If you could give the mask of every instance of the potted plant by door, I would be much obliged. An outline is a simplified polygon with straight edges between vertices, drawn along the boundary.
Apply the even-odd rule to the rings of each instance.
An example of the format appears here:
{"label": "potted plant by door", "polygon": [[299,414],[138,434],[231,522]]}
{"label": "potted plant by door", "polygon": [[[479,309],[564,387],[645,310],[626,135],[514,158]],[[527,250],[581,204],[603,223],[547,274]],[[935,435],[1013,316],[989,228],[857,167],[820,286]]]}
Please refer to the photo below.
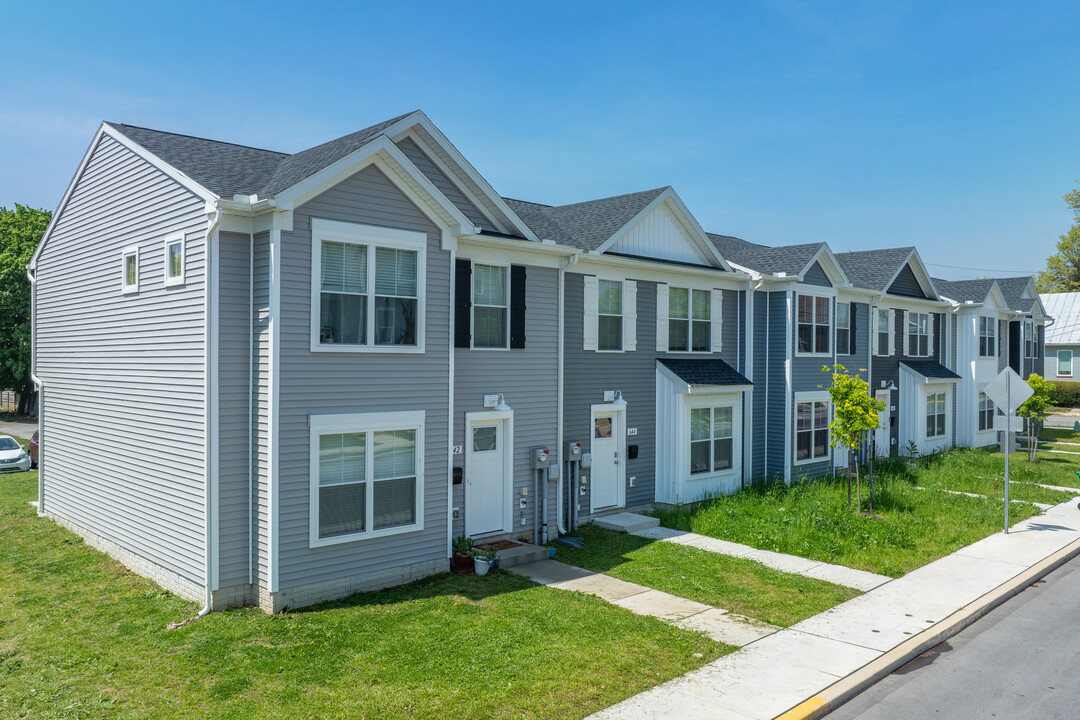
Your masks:
{"label": "potted plant by door", "polygon": [[453,551],[451,568],[454,573],[465,574],[472,572],[474,568],[474,564],[472,555],[473,549],[473,539],[465,535],[461,535],[453,541]]}
{"label": "potted plant by door", "polygon": [[482,576],[486,575],[490,569],[494,566],[497,554],[496,550],[489,548],[478,548],[473,551],[473,556],[474,568],[477,575]]}

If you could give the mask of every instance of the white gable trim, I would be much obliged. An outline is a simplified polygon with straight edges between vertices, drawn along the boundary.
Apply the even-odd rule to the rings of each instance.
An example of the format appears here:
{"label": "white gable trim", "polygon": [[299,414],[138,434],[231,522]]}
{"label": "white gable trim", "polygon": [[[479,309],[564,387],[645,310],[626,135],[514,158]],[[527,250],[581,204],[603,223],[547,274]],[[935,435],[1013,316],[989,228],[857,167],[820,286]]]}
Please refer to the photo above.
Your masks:
{"label": "white gable trim", "polygon": [[885,285],[885,293],[892,286],[905,266],[911,264],[913,272],[923,291],[932,300],[938,300],[940,299],[929,273],[917,250],[913,248],[905,260],[897,269],[889,280]]}
{"label": "white gable trim", "polygon": [[[388,138],[397,139],[407,131],[414,130],[418,126],[431,138],[436,147],[432,147],[432,143],[424,141],[420,145],[433,151],[428,155],[434,160],[441,160],[446,169],[451,169],[445,161],[450,160],[458,169],[446,174],[453,179],[457,179],[460,188],[467,188],[471,191],[470,198],[479,209],[487,215],[502,215],[502,219],[511,225],[513,230],[529,240],[539,242],[540,238],[524,223],[436,126],[430,120],[422,111],[416,111],[383,131]],[[425,140],[422,133],[417,133],[421,140]],[[445,159],[438,156],[445,153]],[[497,216],[493,220],[500,220]]]}
{"label": "white gable trim", "polygon": [[806,274],[816,261],[818,262],[834,287],[844,287],[850,285],[850,282],[846,275],[843,271],[833,253],[826,244],[812,257],[799,274],[798,278],[800,282],[804,280]]}
{"label": "white gable trim", "polygon": [[435,224],[442,229],[443,249],[453,249],[455,245],[454,236],[480,232],[472,223],[404,154],[387,136],[380,136],[358,149],[296,184],[277,194],[272,204],[279,210],[291,211],[326,191],[370,165],[376,166]]}
{"label": "white gable trim", "polygon": [[213,204],[217,201],[218,196],[163,160],[132,141],[106,123],[102,123],[95,134],[63,196],[32,257],[28,267],[32,269],[36,268],[36,264],[66,206],[83,175],[103,136],[107,135],[200,198],[208,205],[207,212],[214,212]]}
{"label": "white gable trim", "polygon": [[711,265],[711,258],[703,256],[684,224],[679,221],[665,203],[661,203],[632,227],[626,228],[608,251],[643,257],[649,257],[689,263]]}
{"label": "white gable trim", "polygon": [[633,228],[662,204],[666,204],[673,220],[684,229],[687,239],[708,264],[728,270],[732,269],[709,240],[702,228],[672,188],[668,187],[621,228],[590,254],[601,254],[610,250]]}

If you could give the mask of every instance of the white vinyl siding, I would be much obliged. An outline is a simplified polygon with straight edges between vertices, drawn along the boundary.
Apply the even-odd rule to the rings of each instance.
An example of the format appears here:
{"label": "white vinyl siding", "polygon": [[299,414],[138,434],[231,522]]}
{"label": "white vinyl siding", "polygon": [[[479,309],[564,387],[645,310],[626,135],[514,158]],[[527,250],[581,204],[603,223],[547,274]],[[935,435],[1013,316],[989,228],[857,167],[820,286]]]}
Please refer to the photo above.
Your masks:
{"label": "white vinyl siding", "polygon": [[830,310],[831,300],[827,297],[801,294],[797,298],[797,328],[796,349],[799,354],[825,355],[831,353],[830,346],[831,335]]}
{"label": "white vinyl siding", "polygon": [[472,340],[474,348],[487,349],[505,349],[509,347],[509,270],[507,266],[499,266],[475,264],[473,271],[473,305]]}
{"label": "white vinyl siding", "polygon": [[312,315],[311,350],[316,351],[379,351],[406,352],[423,350],[424,276],[427,238],[421,233],[317,219],[312,220],[312,256],[320,261],[312,263]]}
{"label": "white vinyl siding", "polygon": [[166,239],[164,243],[164,277],[166,286],[178,286],[184,284],[184,234],[176,234]]}
{"label": "white vinyl siding", "polygon": [[310,541],[313,546],[359,540],[422,529],[423,443],[424,412],[311,415],[311,519]]}

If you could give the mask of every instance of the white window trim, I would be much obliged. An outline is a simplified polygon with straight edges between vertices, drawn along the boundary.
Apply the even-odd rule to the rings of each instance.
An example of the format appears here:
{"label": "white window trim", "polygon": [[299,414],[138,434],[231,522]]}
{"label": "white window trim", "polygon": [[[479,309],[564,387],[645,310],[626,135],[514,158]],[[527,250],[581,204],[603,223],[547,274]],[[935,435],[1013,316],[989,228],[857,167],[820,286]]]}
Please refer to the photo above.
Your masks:
{"label": "white window trim", "polygon": [[[872,308],[873,338],[873,357],[891,357],[895,355],[895,310],[892,308],[884,308],[877,306]],[[887,345],[888,352],[885,354],[880,353],[879,341],[880,327],[879,312],[885,312],[887,317],[887,336],[888,340]]]}
{"label": "white window trim", "polygon": [[[309,415],[309,547],[320,547],[420,531],[424,529],[424,499],[425,411],[403,412]],[[321,434],[354,433],[364,433],[394,430],[414,430],[416,434],[415,450],[416,486],[416,523],[408,525],[323,538],[319,538],[319,439]],[[375,479],[369,477],[366,481],[370,500],[365,504],[369,518],[375,512],[371,500]],[[374,527],[369,521],[364,524],[369,528]],[[368,457],[367,462],[373,462],[373,457]]]}
{"label": "white window trim", "polygon": [[[852,326],[852,320],[855,312],[854,303],[851,301],[842,301],[837,300],[835,304],[834,318],[833,341],[837,355],[850,356]],[[841,304],[848,306],[848,323],[846,328],[839,327],[839,314],[838,309]],[[837,340],[837,336],[840,329],[847,329],[848,337],[848,341],[845,347],[841,348]]]}
{"label": "white window trim", "polygon": [[689,459],[691,441],[690,437],[690,412],[695,409],[710,408],[722,408],[727,407],[732,409],[732,464],[730,468],[718,471],[694,474],[689,469],[689,460],[687,465],[686,476],[688,482],[695,482],[733,476],[741,473],[742,461],[742,432],[741,403],[737,394],[725,393],[721,394],[695,396],[691,395],[686,412],[687,431],[686,438],[687,445],[682,450]]}
{"label": "white window trim", "polygon": [[[715,303],[713,293],[721,292],[713,288],[697,287],[690,285],[667,285],[667,298],[668,306],[665,310],[668,333],[668,342],[664,352],[681,355],[707,355],[712,354],[714,345],[713,334],[716,324],[716,320],[713,316],[713,312]],[[670,348],[670,323],[674,320],[686,320],[688,324],[688,344],[689,350],[678,350]],[[672,288],[688,290],[688,318],[671,318],[670,313],[670,292]],[[693,318],[693,291],[709,293],[709,319],[705,320]],[[706,324],[709,328],[709,350],[692,350],[693,344],[692,335],[694,322]]]}
{"label": "white window trim", "polygon": [[[933,313],[907,310],[905,313],[904,321],[905,333],[905,356],[915,358],[928,358],[933,357],[933,342],[934,322]],[[921,333],[911,333],[911,323],[914,317],[917,326],[919,317],[924,316],[927,318],[926,327],[927,349],[926,354],[916,354],[911,352],[912,346],[912,338],[922,337]]]}
{"label": "white window trim", "polygon": [[[976,416],[975,431],[977,434],[988,433],[992,433],[996,432],[993,427],[993,417],[997,415],[997,407],[989,397],[985,396],[984,389],[981,388],[976,391]],[[991,426],[982,430],[979,426],[983,410],[980,406],[980,395],[983,395],[990,404],[992,411]]]}
{"label": "white window trim", "polygon": [[[592,335],[592,343],[590,348],[590,339],[587,332],[585,339],[586,350],[590,349],[598,353],[621,353],[636,351],[636,281],[615,275],[601,274],[596,276],[586,276],[584,288],[585,298],[585,323],[591,323]],[[617,316],[604,314],[608,317],[621,317],[621,337],[622,343],[620,349],[603,349],[599,348],[599,285],[599,281],[617,282],[621,284],[621,314]],[[590,292],[594,293],[595,313],[589,312]]]}
{"label": "white window trim", "polygon": [[[831,445],[831,425],[834,409],[831,396],[826,390],[817,392],[801,392],[795,393],[791,408],[792,414],[791,426],[792,436],[792,461],[794,466],[800,466],[818,463],[832,462],[834,448]],[[797,444],[798,429],[797,422],[798,404],[812,403],[814,402],[827,402],[829,406],[827,419],[828,437],[826,455],[817,457],[812,457],[800,460],[796,458],[798,450]]]}
{"label": "white window trim", "polygon": [[[486,262],[473,260],[472,265],[470,292],[470,350],[482,351],[507,352],[510,350],[511,322],[511,266],[506,264]],[[476,326],[475,308],[477,304],[475,300],[475,281],[477,265],[504,268],[506,272],[506,303],[505,307],[506,315],[505,347],[479,347],[475,346]],[[483,307],[500,307],[486,305]]]}
{"label": "white window trim", "polygon": [[[163,245],[164,257],[163,261],[164,279],[164,283],[166,287],[185,285],[186,267],[186,239],[184,233],[175,233],[165,238]],[[176,277],[170,277],[169,272],[169,246],[178,242],[180,246],[180,274]]]}
{"label": "white window trim", "polygon": [[[1056,376],[1070,378],[1074,377],[1073,364],[1075,360],[1075,356],[1072,350],[1062,349],[1056,351]],[[1061,368],[1061,353],[1069,353],[1069,373],[1067,374],[1062,373]]]}
{"label": "white window trim", "polygon": [[[927,384],[921,395],[920,425],[919,432],[922,440],[927,443],[938,443],[950,440],[952,415],[951,406],[951,388],[947,385],[931,385]],[[940,435],[928,435],[926,431],[927,409],[927,399],[928,395],[942,393],[944,397],[944,432]],[[976,408],[977,406],[977,394],[976,396]]]}
{"label": "white window trim", "polygon": [[[311,352],[418,354],[425,353],[426,319],[426,277],[427,237],[425,233],[314,218],[311,223],[310,348]],[[417,255],[417,309],[415,345],[375,345],[373,317],[376,293],[373,284],[368,290],[368,335],[372,342],[362,345],[322,344],[319,335],[321,312],[321,244],[323,240],[364,245],[368,247],[369,278],[373,278],[375,270],[375,248],[379,247],[415,251]]]}
{"label": "white window trim", "polygon": [[[139,293],[140,250],[138,246],[127,246],[122,251],[121,276],[121,285],[123,294]],[[127,258],[134,255],[135,261],[135,283],[130,286],[127,282],[127,274],[126,270],[127,264]]]}
{"label": "white window trim", "polygon": [[[978,318],[977,335],[977,349],[978,357],[986,359],[998,357],[998,344],[997,337],[998,321],[996,317],[981,315]],[[987,355],[982,354],[982,337],[987,337],[993,341],[993,352]],[[984,336],[982,332],[983,321],[988,322],[990,329],[990,333]]]}
{"label": "white window trim", "polygon": [[[1035,326],[1032,320],[1024,320],[1022,326],[1022,341],[1024,345],[1022,350],[1024,359],[1036,359],[1036,339]],[[1029,347],[1031,353],[1029,355]]]}
{"label": "white window trim", "polygon": [[[833,358],[832,350],[835,343],[835,293],[809,292],[797,292],[794,310],[794,317],[795,333],[793,346],[797,357],[812,357]],[[828,336],[829,348],[826,352],[810,351],[798,351],[798,329],[800,324],[798,320],[798,301],[799,297],[807,297],[812,299],[813,320],[816,320],[816,300],[820,298],[828,300]],[[816,343],[816,328],[819,323],[811,322],[812,331],[811,338],[812,345]]]}

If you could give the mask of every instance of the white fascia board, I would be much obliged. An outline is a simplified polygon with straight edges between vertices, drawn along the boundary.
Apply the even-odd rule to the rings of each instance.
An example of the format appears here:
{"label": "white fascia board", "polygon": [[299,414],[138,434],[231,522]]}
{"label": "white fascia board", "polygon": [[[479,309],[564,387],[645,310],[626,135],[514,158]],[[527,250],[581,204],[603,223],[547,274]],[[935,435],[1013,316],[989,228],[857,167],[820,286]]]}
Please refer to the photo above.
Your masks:
{"label": "white fascia board", "polygon": [[96,132],[66,190],[29,263],[28,267],[35,270],[38,259],[71,197],[76,186],[81,179],[92,156],[103,136],[107,135],[174,180],[200,198],[210,207],[216,204],[218,196],[202,186],[183,173],[129,139],[106,123],[102,123]]}
{"label": "white fascia board", "polygon": [[380,135],[351,153],[276,195],[273,204],[280,210],[293,210],[368,166],[375,165],[443,231],[444,249],[451,249],[454,236],[477,232],[477,228],[401,151],[386,135]]}
{"label": "white fascia board", "polygon": [[822,266],[835,288],[850,286],[851,284],[828,245],[823,244],[822,248],[812,257],[799,274],[799,279],[802,280],[806,272],[811,268],[814,263],[825,259],[826,261]]}
{"label": "white fascia board", "polygon": [[918,384],[933,384],[956,383],[960,382],[963,378],[929,378],[918,372],[909,366],[901,359],[900,366],[901,375],[906,374]]}
{"label": "white fascia board", "polygon": [[881,307],[900,310],[922,312],[942,312],[951,309],[951,303],[945,300],[930,300],[889,294],[885,294],[880,302],[876,303]]}
{"label": "white fascia board", "polygon": [[485,204],[498,210],[514,227],[512,228],[531,241],[540,242],[540,240],[504,201],[489,183],[485,180],[448,139],[430,120],[422,111],[417,111],[384,130],[384,135],[390,138],[396,138],[415,127],[420,126],[459,168],[460,172],[453,172],[459,179],[463,176],[476,187],[483,199],[487,200]]}
{"label": "white fascia board", "polygon": [[739,385],[699,385],[690,387],[688,394],[707,395],[730,394],[737,394],[743,392],[752,390],[754,386],[741,384]]}
{"label": "white fascia board", "polygon": [[734,290],[743,290],[752,282],[752,278],[747,274],[737,271],[725,272],[717,268],[687,266],[611,255],[596,255],[582,251],[576,251],[582,253],[573,267],[574,271],[587,274],[604,273],[645,281],[675,284],[702,281],[710,287]]}
{"label": "white fascia board", "polygon": [[660,373],[673,385],[675,392],[688,395],[691,391],[691,386],[661,362],[658,358],[656,361],[656,370]]}
{"label": "white fascia board", "polygon": [[705,232],[672,188],[668,187],[595,250],[588,251],[593,255],[603,254],[612,247],[633,228],[655,209],[666,203],[676,220],[690,236],[691,240],[703,259],[714,262],[718,267],[731,271],[731,267],[709,240]]}
{"label": "white fascia board", "polygon": [[519,264],[540,267],[558,268],[564,266],[566,258],[576,255],[581,252],[565,246],[556,246],[528,241],[477,235],[466,235],[458,238],[458,257],[496,264]]}

